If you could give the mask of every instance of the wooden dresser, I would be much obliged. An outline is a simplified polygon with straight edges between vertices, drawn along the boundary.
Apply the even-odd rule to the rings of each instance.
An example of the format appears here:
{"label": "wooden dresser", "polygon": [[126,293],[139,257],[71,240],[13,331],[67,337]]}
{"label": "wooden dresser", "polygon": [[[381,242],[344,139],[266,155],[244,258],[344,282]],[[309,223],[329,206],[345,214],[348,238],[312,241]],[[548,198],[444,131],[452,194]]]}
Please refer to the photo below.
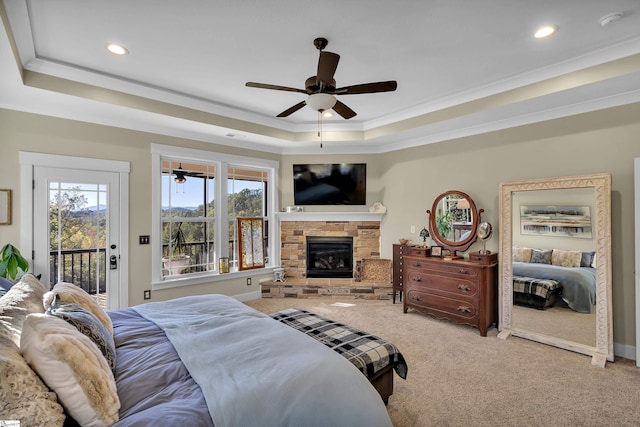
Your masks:
{"label": "wooden dresser", "polygon": [[393,244],[393,266],[392,275],[393,297],[393,302],[395,305],[397,293],[399,296],[399,300],[402,301],[403,293],[403,286],[404,256],[412,255],[424,257],[428,254],[429,248],[420,246],[411,246],[409,245]]}
{"label": "wooden dresser", "polygon": [[482,263],[465,260],[446,260],[438,257],[410,256],[404,255],[402,268],[404,296],[404,314],[410,308],[433,315],[438,318],[447,319],[456,323],[467,324],[477,327],[480,331],[481,336],[486,336],[489,326],[497,322],[497,262],[489,263]]}

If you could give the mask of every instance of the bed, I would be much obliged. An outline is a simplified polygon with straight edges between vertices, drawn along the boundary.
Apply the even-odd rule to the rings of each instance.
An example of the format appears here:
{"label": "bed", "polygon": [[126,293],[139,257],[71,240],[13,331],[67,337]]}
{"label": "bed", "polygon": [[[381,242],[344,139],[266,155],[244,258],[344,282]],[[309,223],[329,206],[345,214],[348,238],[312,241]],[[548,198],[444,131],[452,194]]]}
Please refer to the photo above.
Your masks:
{"label": "bed", "polygon": [[[536,304],[541,304],[545,307],[550,306],[551,299],[559,295],[568,306],[575,311],[583,313],[590,313],[596,302],[596,281],[595,268],[589,267],[566,267],[542,263],[520,262],[513,262],[512,271],[514,282],[514,290],[523,289],[523,293],[535,300],[534,295],[543,299]],[[523,278],[538,280],[533,282],[534,286],[527,287],[525,292],[522,286]],[[514,303],[519,298],[514,295]]]}
{"label": "bed", "polygon": [[[335,425],[364,426],[392,426],[384,403],[367,378],[345,358],[316,340],[231,298],[220,295],[193,296],[105,312],[90,304],[74,285],[46,292],[38,281],[28,283],[36,292],[29,291],[28,298],[15,298],[16,291],[8,300],[0,297],[0,340],[3,344],[0,362],[0,376],[12,378],[11,384],[2,383],[0,419],[21,419],[24,425],[74,425],[74,418],[80,425],[149,426],[320,426]],[[107,331],[103,346],[116,349],[113,358],[106,357],[102,347],[57,315],[74,316],[86,310],[98,320],[90,329],[98,335]],[[53,307],[48,314],[36,308],[38,298]],[[16,301],[20,304],[26,299],[32,300],[28,308],[10,312]],[[12,325],[3,330],[3,318]],[[34,383],[40,388],[27,391]],[[62,308],[55,308],[56,300]]]}

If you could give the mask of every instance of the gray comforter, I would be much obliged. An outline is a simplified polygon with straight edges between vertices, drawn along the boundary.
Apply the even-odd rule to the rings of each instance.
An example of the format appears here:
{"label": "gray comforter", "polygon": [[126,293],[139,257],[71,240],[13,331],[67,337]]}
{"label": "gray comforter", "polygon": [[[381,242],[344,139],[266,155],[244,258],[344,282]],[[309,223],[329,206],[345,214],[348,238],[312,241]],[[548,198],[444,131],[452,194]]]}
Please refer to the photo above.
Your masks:
{"label": "gray comforter", "polygon": [[563,267],[548,264],[534,263],[513,262],[512,274],[515,276],[523,276],[558,281],[563,286],[562,295],[562,299],[568,304],[570,308],[578,312],[586,313],[590,313],[594,304],[596,303],[596,277],[594,268],[582,267],[577,268]]}
{"label": "gray comforter", "polygon": [[[365,377],[347,360],[315,340],[231,298],[217,295],[182,298],[166,302],[144,304],[133,308],[109,313],[114,320],[116,339],[120,344],[117,350],[116,378],[122,406],[119,426],[145,425],[164,426],[186,425],[245,426],[392,426],[381,398]],[[158,329],[167,341],[159,347],[148,341],[147,327],[134,327],[136,317]],[[124,349],[132,341],[140,341],[137,350],[125,354]],[[128,336],[125,342],[116,337],[126,329]],[[177,363],[173,354],[179,356]]]}

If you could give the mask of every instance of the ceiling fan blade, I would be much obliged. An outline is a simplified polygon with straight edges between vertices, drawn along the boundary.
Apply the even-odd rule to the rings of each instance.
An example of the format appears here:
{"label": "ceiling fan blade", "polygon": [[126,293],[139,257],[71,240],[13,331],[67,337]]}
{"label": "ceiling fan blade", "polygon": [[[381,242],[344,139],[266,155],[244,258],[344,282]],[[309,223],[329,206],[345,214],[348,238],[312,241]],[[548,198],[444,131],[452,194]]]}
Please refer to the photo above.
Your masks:
{"label": "ceiling fan blade", "polygon": [[306,101],[302,101],[277,115],[277,117],[286,117],[302,108],[306,105]]}
{"label": "ceiling fan blade", "polygon": [[337,68],[338,63],[340,58],[340,55],[331,52],[321,51],[318,64],[317,75],[317,85],[323,87],[322,83],[329,84],[333,81],[333,77]]}
{"label": "ceiling fan blade", "polygon": [[349,119],[355,116],[356,116],[357,113],[353,111],[353,110],[343,103],[341,101],[337,100],[335,105],[334,105],[332,109],[341,116],[345,119]]}
{"label": "ceiling fan blade", "polygon": [[284,91],[288,91],[302,93],[307,93],[305,90],[301,89],[294,88],[276,85],[267,84],[252,82],[247,82],[245,85],[248,87],[267,89],[274,90]]}
{"label": "ceiling fan blade", "polygon": [[359,94],[374,93],[382,92],[395,91],[397,87],[397,81],[385,81],[383,82],[376,82],[360,84],[338,88],[333,93],[340,95]]}

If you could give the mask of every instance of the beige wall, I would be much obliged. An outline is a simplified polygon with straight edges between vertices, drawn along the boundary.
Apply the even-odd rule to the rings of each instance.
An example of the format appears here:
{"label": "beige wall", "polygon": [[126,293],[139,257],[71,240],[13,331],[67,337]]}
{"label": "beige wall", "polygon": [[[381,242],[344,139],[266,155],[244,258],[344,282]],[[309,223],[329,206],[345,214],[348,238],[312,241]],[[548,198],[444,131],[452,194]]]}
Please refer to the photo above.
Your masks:
{"label": "beige wall", "polygon": [[[640,103],[626,107],[492,133],[378,155],[377,167],[381,175],[374,176],[378,197],[389,210],[382,221],[381,238],[381,258],[392,258],[392,245],[401,237],[411,238],[415,242],[421,241],[418,233],[427,223],[426,209],[431,209],[433,200],[444,191],[454,189],[464,191],[473,198],[478,208],[484,209],[483,218],[493,224],[496,232],[486,247],[496,253],[498,246],[498,192],[500,182],[524,179],[608,172],[612,174],[612,230],[614,341],[619,344],[635,346],[634,222],[633,159],[640,156]],[[290,180],[290,168],[283,166],[281,170],[283,184]],[[292,156],[284,156],[282,165],[290,164]],[[469,251],[481,250],[481,243],[475,243]],[[410,234],[410,226],[415,225],[416,234]],[[375,200],[367,199],[370,206]]]}
{"label": "beige wall", "polygon": [[[640,157],[640,104],[590,114],[435,144],[376,155],[277,156],[262,153],[242,151],[243,155],[281,160],[281,207],[293,204],[291,165],[298,162],[367,162],[367,205],[356,209],[345,207],[325,207],[312,210],[367,210],[374,201],[382,201],[389,210],[382,223],[382,258],[391,258],[391,246],[400,236],[419,241],[417,233],[426,223],[426,213],[435,197],[446,190],[457,189],[468,193],[485,212],[482,217],[498,228],[498,184],[505,181],[533,178],[608,172],[613,176],[612,223],[614,334],[616,343],[635,346],[634,235],[633,157]],[[239,150],[228,147],[8,111],[0,109],[0,163],[4,172],[0,175],[0,187],[15,190],[15,204],[20,198],[18,154],[20,150],[131,161],[130,266],[130,304],[142,303],[142,290],[150,288],[150,247],[137,245],[138,234],[150,234],[150,164],[149,143],[158,143],[239,154]],[[241,280],[154,292],[153,299],[160,300],[188,294],[219,292],[233,295],[257,290],[257,279],[250,288]],[[13,225],[0,227],[0,243],[7,241],[19,242],[20,213],[16,205]],[[488,248],[497,252],[498,235],[488,242]],[[410,234],[411,224],[416,226],[416,234]],[[477,243],[470,250],[478,250],[481,244]]]}
{"label": "beige wall", "polygon": [[[0,177],[0,188],[13,189],[13,220],[11,226],[0,226],[0,247],[9,241],[19,247],[21,216],[19,201],[22,193],[20,182],[19,152],[23,151],[127,161],[131,164],[130,182],[129,291],[129,305],[143,303],[143,291],[151,288],[151,245],[138,245],[138,235],[151,235],[151,161],[150,144],[155,143],[181,146],[190,148],[278,160],[280,156],[252,151],[240,150],[236,148],[108,127],[52,118],[0,109],[0,163],[2,170]],[[259,291],[259,279],[266,275],[257,273],[248,287],[245,278],[164,290],[152,291],[152,300],[164,300],[176,297],[194,294],[219,293],[234,295]]]}

